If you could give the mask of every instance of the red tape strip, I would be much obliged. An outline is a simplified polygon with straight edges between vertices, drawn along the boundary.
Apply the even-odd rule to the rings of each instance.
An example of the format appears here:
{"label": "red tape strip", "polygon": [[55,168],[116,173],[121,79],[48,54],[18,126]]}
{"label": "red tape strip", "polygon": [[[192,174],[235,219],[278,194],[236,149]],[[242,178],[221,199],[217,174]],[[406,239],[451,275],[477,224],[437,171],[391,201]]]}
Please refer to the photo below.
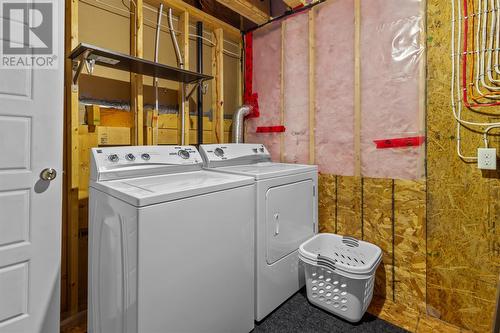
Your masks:
{"label": "red tape strip", "polygon": [[285,126],[264,126],[262,127],[257,127],[256,133],[281,133],[286,131],[286,130]]}
{"label": "red tape strip", "polygon": [[425,143],[426,136],[420,136],[416,137],[397,138],[378,140],[373,140],[376,145],[377,149],[397,148],[410,147],[415,147],[420,146]]}
{"label": "red tape strip", "polygon": [[250,114],[245,118],[255,118],[260,116],[258,101],[258,94],[253,92],[253,35],[251,31],[244,36],[245,40],[245,82],[244,103],[252,106],[252,110]]}

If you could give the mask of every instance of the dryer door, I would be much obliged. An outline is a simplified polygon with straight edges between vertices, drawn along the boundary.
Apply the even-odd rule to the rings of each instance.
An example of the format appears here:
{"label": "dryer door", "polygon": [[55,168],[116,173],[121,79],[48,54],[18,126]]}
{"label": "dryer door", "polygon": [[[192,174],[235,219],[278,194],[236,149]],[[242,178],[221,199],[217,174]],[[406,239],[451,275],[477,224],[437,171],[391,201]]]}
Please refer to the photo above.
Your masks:
{"label": "dryer door", "polygon": [[300,244],[314,235],[314,214],[313,210],[314,198],[313,193],[314,189],[313,180],[307,180],[270,188],[266,194],[266,223],[267,253],[266,258],[268,265],[275,262],[298,249]]}

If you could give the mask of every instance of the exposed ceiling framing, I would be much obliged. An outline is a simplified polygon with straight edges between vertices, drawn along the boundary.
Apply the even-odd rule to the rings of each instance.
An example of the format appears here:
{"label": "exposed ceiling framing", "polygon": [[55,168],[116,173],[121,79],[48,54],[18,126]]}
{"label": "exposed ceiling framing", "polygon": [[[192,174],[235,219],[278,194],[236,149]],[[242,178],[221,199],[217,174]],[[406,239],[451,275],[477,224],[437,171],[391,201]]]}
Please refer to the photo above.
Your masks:
{"label": "exposed ceiling framing", "polygon": [[288,7],[293,8],[303,5],[305,5],[307,4],[306,0],[282,0]]}
{"label": "exposed ceiling framing", "polygon": [[267,6],[260,4],[266,1],[252,0],[215,0],[218,2],[229,8],[239,14],[251,21],[257,24],[262,24],[267,22],[270,18],[269,11],[269,1],[267,1]]}

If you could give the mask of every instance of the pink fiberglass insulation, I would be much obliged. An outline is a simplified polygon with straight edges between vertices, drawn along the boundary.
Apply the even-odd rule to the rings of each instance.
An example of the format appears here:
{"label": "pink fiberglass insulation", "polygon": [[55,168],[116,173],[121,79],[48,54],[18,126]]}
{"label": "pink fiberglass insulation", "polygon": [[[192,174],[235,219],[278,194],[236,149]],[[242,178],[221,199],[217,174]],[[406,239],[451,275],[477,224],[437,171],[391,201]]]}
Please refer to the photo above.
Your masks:
{"label": "pink fiberglass insulation", "polygon": [[257,127],[262,126],[271,126],[282,125],[280,110],[281,110],[281,57],[282,53],[281,48],[281,22],[277,22],[263,27],[253,33],[253,92],[258,94],[258,100],[260,117],[247,119],[246,124],[247,133],[245,141],[251,143],[261,143],[265,145],[270,152],[274,161],[279,161],[281,148],[280,143],[281,133],[256,133]]}
{"label": "pink fiberglass insulation", "polygon": [[284,118],[286,130],[284,138],[284,162],[293,163],[301,163],[305,164],[309,162],[309,51],[309,46],[308,15],[306,11],[286,19],[283,26],[284,30],[284,64],[283,68],[284,110]]}
{"label": "pink fiberglass insulation", "polygon": [[339,175],[350,176],[354,175],[355,164],[354,159],[354,0],[332,0],[316,7],[315,36],[315,82],[316,90],[315,143],[316,149],[315,156],[320,172]]}
{"label": "pink fiberglass insulation", "polygon": [[368,177],[413,179],[422,177],[424,168],[423,146],[414,148],[400,148],[376,149],[374,140],[417,136],[422,135],[424,124],[422,106],[420,100],[420,72],[423,50],[423,46],[420,41],[422,32],[421,27],[422,21],[421,0],[371,0],[361,2],[361,109],[362,128],[361,133],[361,158],[362,175]]}

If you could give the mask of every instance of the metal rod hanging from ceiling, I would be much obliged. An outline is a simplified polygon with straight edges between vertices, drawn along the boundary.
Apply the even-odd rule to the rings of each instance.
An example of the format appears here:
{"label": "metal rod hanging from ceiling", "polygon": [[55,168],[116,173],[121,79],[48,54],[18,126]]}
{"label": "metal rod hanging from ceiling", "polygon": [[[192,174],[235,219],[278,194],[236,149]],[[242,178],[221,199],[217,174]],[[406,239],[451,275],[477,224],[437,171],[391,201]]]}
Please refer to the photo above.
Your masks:
{"label": "metal rod hanging from ceiling", "polygon": [[[198,127],[198,145],[203,144],[203,83],[199,83],[197,90],[197,111],[198,117],[197,121]],[[200,37],[203,36],[203,23],[200,21],[198,21],[196,26],[197,28],[197,36],[198,34],[197,43],[197,70],[199,73],[203,73],[203,39]]]}

